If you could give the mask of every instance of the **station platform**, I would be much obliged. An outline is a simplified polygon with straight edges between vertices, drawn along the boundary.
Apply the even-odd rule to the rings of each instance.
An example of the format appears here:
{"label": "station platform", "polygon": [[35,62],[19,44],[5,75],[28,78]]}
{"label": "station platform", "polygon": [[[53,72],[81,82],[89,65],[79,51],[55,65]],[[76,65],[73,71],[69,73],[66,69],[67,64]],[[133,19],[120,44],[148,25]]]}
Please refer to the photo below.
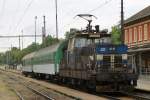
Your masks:
{"label": "station platform", "polygon": [[135,88],[146,91],[150,91],[150,75],[140,75],[138,80],[137,83],[137,87]]}

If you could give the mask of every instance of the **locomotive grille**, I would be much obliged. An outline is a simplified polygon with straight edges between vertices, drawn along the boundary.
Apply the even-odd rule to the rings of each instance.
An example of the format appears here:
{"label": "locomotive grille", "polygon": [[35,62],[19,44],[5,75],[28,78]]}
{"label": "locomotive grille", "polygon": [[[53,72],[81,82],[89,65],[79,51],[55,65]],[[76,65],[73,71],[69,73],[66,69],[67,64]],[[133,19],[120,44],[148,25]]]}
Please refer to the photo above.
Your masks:
{"label": "locomotive grille", "polygon": [[109,56],[104,56],[103,59],[103,68],[106,69],[110,68],[111,64],[110,61],[111,63],[111,57]]}

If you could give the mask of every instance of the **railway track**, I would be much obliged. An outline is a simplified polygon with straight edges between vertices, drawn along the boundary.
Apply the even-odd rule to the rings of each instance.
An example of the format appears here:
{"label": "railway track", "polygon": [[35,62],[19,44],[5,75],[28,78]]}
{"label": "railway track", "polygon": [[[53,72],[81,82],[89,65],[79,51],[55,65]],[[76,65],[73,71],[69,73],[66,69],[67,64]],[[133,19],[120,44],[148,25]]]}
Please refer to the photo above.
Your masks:
{"label": "railway track", "polygon": [[[54,95],[59,94],[67,98],[65,99],[64,97],[64,100],[74,100],[72,99],[76,100],[80,100],[81,99],[70,96],[60,93],[56,93],[52,94],[49,87],[48,89],[47,87],[47,89],[43,86],[39,84],[37,84],[34,82],[24,80],[23,78],[19,76],[15,76],[14,78],[14,76],[10,76],[10,75],[5,73],[9,79],[25,87],[37,95],[40,95],[38,96],[45,98],[43,99],[34,99],[37,100],[56,100],[55,97],[58,98]],[[19,97],[19,95],[22,95],[21,94],[17,95],[19,98],[20,98],[20,100],[25,100],[27,99],[22,99],[20,97],[22,96]],[[62,100],[62,98],[60,95],[57,100]],[[53,90],[51,91],[56,92],[58,91],[53,91]],[[32,100],[34,100],[33,98]],[[68,99],[69,98],[71,99]]]}
{"label": "railway track", "polygon": [[[132,93],[128,93],[124,92],[120,91],[122,92],[115,93],[115,96],[113,92],[112,94],[110,93],[97,93],[93,95],[95,95],[106,98],[106,99],[111,100],[128,100],[126,99],[131,100],[150,100],[150,96],[146,96],[149,95],[150,95],[150,93],[144,94],[146,93],[140,92],[140,93],[136,91]],[[36,90],[35,87],[42,87],[42,85],[36,83],[35,85],[35,82],[31,82],[29,83],[23,83],[21,84],[26,84],[28,88],[40,95],[41,95],[45,94],[42,92],[42,90]],[[21,78],[19,75],[17,79],[13,77],[9,77],[16,81],[19,79],[22,79],[22,80],[19,81],[22,81],[24,79],[22,78]],[[54,100],[54,99],[46,95],[45,96],[45,98],[48,97],[48,100]],[[31,85],[32,83],[32,87]],[[48,94],[47,92],[46,94]],[[74,99],[76,99],[75,97]]]}
{"label": "railway track", "polygon": [[[146,96],[141,96],[141,94],[139,93],[137,94],[136,92],[132,93],[122,92],[123,91],[119,92],[114,92],[116,93],[112,92],[103,93],[99,94],[99,95],[107,98],[111,100],[150,100],[150,94],[147,94],[147,96],[145,95]],[[149,96],[148,97],[148,95],[149,95]]]}
{"label": "railway track", "polygon": [[[23,82],[20,82],[23,80],[19,80],[13,77],[9,76],[8,75],[9,79],[13,79],[12,80],[19,83],[20,84],[21,84],[36,94],[46,99],[47,100],[55,100],[55,99],[46,94],[43,93],[34,87],[33,87],[27,83]],[[16,91],[16,94],[19,96],[20,100],[24,100],[22,96]]]}
{"label": "railway track", "polygon": [[142,96],[143,93],[142,92],[140,93],[136,93],[136,91],[132,93],[122,92],[121,93],[126,95],[132,97],[137,100],[150,100],[150,92],[149,94],[145,94],[145,96]]}
{"label": "railway track", "polygon": [[55,100],[55,99],[41,92],[30,86],[25,86],[37,94],[42,96],[47,100]]}
{"label": "railway track", "polygon": [[12,89],[16,94],[19,98],[19,100],[25,100],[23,96],[15,89]]}

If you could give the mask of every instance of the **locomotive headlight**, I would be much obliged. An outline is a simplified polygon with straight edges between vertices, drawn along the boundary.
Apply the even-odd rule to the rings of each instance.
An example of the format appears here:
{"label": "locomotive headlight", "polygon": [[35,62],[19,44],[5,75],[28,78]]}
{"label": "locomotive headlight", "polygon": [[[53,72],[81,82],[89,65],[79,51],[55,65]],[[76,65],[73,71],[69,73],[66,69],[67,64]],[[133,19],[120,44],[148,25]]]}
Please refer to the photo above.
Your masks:
{"label": "locomotive headlight", "polygon": [[94,57],[93,56],[89,56],[90,60],[94,60]]}
{"label": "locomotive headlight", "polygon": [[122,54],[122,59],[125,60],[127,59],[127,54]]}
{"label": "locomotive headlight", "polygon": [[122,66],[126,68],[128,66],[125,64]]}
{"label": "locomotive headlight", "polygon": [[97,60],[103,60],[103,55],[97,55]]}

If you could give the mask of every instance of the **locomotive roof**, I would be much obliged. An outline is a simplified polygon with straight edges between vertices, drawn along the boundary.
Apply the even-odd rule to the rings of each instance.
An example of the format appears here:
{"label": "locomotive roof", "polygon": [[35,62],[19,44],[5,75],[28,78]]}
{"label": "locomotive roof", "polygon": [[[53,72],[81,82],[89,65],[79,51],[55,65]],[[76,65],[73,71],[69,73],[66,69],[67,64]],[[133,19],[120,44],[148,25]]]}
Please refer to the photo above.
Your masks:
{"label": "locomotive roof", "polygon": [[81,32],[79,32],[75,34],[70,37],[71,38],[75,37],[79,37],[92,38],[100,38],[107,37],[111,37],[111,34],[103,33],[94,33],[90,32],[92,33],[89,33],[85,32],[87,33]]}

